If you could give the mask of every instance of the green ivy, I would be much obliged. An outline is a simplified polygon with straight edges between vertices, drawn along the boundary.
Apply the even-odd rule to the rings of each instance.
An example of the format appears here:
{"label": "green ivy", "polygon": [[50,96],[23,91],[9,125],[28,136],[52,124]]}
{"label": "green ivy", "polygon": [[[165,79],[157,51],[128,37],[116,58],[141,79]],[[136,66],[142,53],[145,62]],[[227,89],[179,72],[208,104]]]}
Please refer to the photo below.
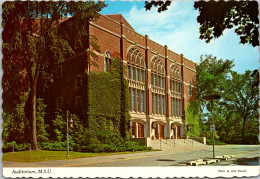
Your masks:
{"label": "green ivy", "polygon": [[185,119],[187,122],[187,127],[186,125],[187,133],[186,131],[187,136],[192,137],[199,137],[201,132],[199,120],[198,113],[198,103],[196,102],[190,102],[187,107],[185,111]]}
{"label": "green ivy", "polygon": [[48,105],[44,104],[44,100],[42,98],[38,98],[37,101],[37,108],[36,112],[37,128],[37,141],[40,142],[44,142],[48,141],[48,136],[49,136],[46,130],[46,129],[48,126],[46,125],[44,119],[46,114],[45,110],[46,111],[47,106]]}
{"label": "green ivy", "polygon": [[89,83],[89,92],[88,96],[89,100],[88,117],[89,129],[105,129],[111,131],[120,135],[125,138],[129,135],[128,132],[129,130],[128,125],[130,117],[129,111],[128,90],[128,83],[124,77],[125,73],[122,62],[118,59],[113,59],[112,68],[111,72],[92,72],[88,75]]}

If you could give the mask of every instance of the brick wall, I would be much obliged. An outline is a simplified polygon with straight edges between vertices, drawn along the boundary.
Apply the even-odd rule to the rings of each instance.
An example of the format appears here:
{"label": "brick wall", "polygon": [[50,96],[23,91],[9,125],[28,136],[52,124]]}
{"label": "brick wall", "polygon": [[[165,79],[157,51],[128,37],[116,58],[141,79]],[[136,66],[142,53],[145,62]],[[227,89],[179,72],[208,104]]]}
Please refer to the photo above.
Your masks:
{"label": "brick wall", "polygon": [[[157,43],[150,39],[146,36],[141,35],[133,30],[130,24],[124,19],[122,15],[109,15],[108,17],[101,15],[100,19],[94,22],[90,22],[90,34],[96,36],[98,40],[97,42],[100,47],[101,51],[99,54],[97,51],[98,59],[97,61],[98,67],[92,66],[90,67],[90,71],[104,71],[104,55],[107,50],[111,52],[112,57],[122,57],[124,61],[127,62],[127,53],[131,46],[137,46],[143,55],[145,57],[148,77],[146,89],[147,96],[149,99],[148,110],[149,108],[149,115],[152,115],[152,91],[148,87],[151,82],[151,71],[148,69],[151,69],[151,59],[155,56],[159,57],[164,65],[166,74],[169,76],[169,69],[172,64],[174,64],[178,67],[180,71],[183,69],[183,77],[182,75],[184,95],[183,93],[184,108],[186,107],[188,102],[192,100],[196,100],[196,64],[181,55],[176,53],[168,48],[167,46],[163,46]],[[168,104],[165,105],[169,107],[168,113],[166,115],[167,117],[171,115],[171,97],[167,94],[170,87],[169,83],[170,79],[166,77],[166,85],[168,82],[168,89],[165,90],[165,96],[168,97]],[[66,66],[71,67],[83,72],[84,65],[76,67],[73,63],[76,61],[72,61],[63,64]],[[64,89],[60,89],[61,91],[56,93],[60,95],[64,95],[69,92],[70,87],[65,87]],[[193,95],[191,96],[188,95],[188,83],[191,82]],[[73,79],[77,72],[73,72],[68,79]],[[69,71],[70,69],[65,68],[64,69]],[[127,63],[123,64],[127,66]]]}

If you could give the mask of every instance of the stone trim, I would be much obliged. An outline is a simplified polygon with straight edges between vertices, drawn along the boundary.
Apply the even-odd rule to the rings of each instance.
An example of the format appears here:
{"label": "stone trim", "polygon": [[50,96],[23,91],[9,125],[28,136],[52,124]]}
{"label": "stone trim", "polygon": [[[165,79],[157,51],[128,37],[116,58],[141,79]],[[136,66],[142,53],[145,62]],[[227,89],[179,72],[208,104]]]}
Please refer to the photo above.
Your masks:
{"label": "stone trim", "polygon": [[109,18],[109,17],[98,12],[98,14],[112,21],[117,24],[121,24],[120,23],[111,18]]}
{"label": "stone trim", "polygon": [[92,22],[90,22],[91,26],[92,24],[93,26],[105,31],[106,32],[119,38],[121,38],[121,35],[115,34],[117,33],[111,32],[111,31],[104,28]]}
{"label": "stone trim", "polygon": [[197,87],[188,83],[184,82],[183,83],[188,86],[189,86],[189,85],[194,88],[198,88]]}
{"label": "stone trim", "polygon": [[196,70],[192,69],[187,66],[183,64],[184,67],[194,72],[198,72]]}

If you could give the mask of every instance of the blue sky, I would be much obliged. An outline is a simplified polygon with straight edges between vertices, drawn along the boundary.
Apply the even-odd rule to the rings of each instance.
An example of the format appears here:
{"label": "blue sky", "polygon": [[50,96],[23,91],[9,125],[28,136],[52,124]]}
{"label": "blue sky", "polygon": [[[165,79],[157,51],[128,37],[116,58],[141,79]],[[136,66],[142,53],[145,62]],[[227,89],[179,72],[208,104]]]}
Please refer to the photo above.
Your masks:
{"label": "blue sky", "polygon": [[224,35],[208,43],[199,39],[199,25],[196,20],[199,12],[193,8],[194,1],[174,1],[166,12],[158,13],[156,8],[152,8],[149,12],[144,9],[145,1],[105,1],[109,5],[100,12],[103,14],[122,14],[124,17],[137,32],[143,35],[148,34],[149,38],[163,45],[167,45],[170,49],[179,54],[182,53],[187,58],[197,63],[200,61],[200,56],[206,54],[211,54],[219,59],[227,59],[234,60],[235,67],[232,69],[240,73],[243,73],[247,70],[259,69],[259,54],[257,46],[254,48],[250,45],[243,45],[239,43],[239,37],[234,33],[234,29],[226,30],[224,31]]}

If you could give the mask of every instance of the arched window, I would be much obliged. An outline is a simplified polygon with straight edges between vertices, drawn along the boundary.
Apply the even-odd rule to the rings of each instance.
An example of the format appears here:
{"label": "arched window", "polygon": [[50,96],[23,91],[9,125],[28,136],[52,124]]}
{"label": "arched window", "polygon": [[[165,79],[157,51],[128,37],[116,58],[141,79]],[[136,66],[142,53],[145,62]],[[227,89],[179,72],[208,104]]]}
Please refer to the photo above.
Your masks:
{"label": "arched window", "polygon": [[63,98],[62,97],[58,97],[56,100],[56,109],[61,109],[63,106]]}
{"label": "arched window", "polygon": [[55,77],[58,78],[62,78],[62,66],[60,65],[58,66],[57,67],[55,71]]}
{"label": "arched window", "polygon": [[82,97],[80,96],[76,96],[75,99],[75,106],[78,107],[82,107]]}
{"label": "arched window", "polygon": [[154,127],[155,131],[155,139],[163,139],[164,137],[164,125],[157,123],[155,123],[155,129]]}
{"label": "arched window", "polygon": [[77,75],[75,79],[75,83],[74,81],[75,85],[75,89],[77,89],[81,87],[82,85],[82,76],[81,75]]}
{"label": "arched window", "polygon": [[165,70],[164,65],[160,59],[160,58],[156,56],[157,57],[152,58],[151,63],[151,75],[152,95],[153,114],[164,115],[165,115]]}
{"label": "arched window", "polygon": [[182,102],[181,98],[182,88],[182,79],[180,71],[178,67],[174,64],[172,64],[170,68],[170,82],[171,100],[171,112],[172,116],[177,117],[181,117],[182,115]]}
{"label": "arched window", "polygon": [[191,82],[189,80],[188,87],[188,95],[191,96],[192,96],[192,89]]}
{"label": "arched window", "polygon": [[145,98],[146,100],[145,93],[145,64],[144,57],[140,50],[136,47],[131,47],[133,48],[130,48],[127,54],[127,59],[128,63],[127,68],[127,75],[129,83],[130,91],[129,89],[130,95],[130,110],[134,112],[146,113],[145,112]]}
{"label": "arched window", "polygon": [[111,72],[111,68],[112,58],[111,53],[108,51],[106,51],[104,57],[105,55],[104,66],[104,71],[107,72]]}

